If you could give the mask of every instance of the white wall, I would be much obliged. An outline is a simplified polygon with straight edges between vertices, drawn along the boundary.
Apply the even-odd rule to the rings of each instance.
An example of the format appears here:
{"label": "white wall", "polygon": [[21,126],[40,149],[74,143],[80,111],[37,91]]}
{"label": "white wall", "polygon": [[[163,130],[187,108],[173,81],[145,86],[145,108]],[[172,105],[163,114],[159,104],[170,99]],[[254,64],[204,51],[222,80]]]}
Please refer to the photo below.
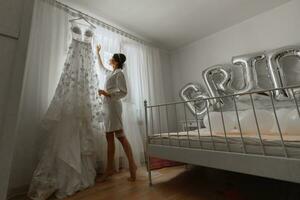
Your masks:
{"label": "white wall", "polygon": [[169,75],[171,74],[171,65],[170,67],[171,59],[171,55],[168,51],[162,50],[160,50],[160,54],[162,69],[163,76],[164,82],[164,88],[166,101],[172,101],[173,97],[172,89],[169,88],[172,88],[172,80]]}
{"label": "white wall", "polygon": [[173,94],[174,99],[179,99],[178,92],[186,83],[194,81],[203,83],[202,78],[202,73],[203,69],[216,64],[226,63],[230,63],[232,56],[280,47],[295,44],[300,44],[300,11],[299,13],[300,4],[300,0],[293,0],[293,1],[254,17],[234,26],[209,36],[184,47],[176,50],[172,52],[171,57],[172,68]]}

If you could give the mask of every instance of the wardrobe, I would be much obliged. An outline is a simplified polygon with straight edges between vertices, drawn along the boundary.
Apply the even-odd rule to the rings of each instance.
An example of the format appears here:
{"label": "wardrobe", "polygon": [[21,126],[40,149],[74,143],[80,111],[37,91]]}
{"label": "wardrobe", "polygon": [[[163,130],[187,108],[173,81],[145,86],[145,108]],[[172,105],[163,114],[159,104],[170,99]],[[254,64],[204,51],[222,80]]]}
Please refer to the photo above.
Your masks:
{"label": "wardrobe", "polygon": [[22,94],[21,93],[26,58],[27,46],[29,37],[31,20],[34,0],[0,0],[0,199],[2,200],[6,199],[12,159],[13,158],[14,140],[18,122],[17,114],[19,107],[19,102]]}

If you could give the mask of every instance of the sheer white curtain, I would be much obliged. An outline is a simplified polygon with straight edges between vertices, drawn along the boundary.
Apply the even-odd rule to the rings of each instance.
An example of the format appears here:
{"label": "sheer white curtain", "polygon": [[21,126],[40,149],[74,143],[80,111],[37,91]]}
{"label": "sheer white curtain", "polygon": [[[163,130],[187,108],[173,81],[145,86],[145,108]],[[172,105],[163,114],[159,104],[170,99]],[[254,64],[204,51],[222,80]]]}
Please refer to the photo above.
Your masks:
{"label": "sheer white curtain", "polygon": [[[144,147],[143,142],[145,133],[144,120],[144,100],[148,100],[152,103],[164,102],[164,93],[162,87],[162,75],[160,59],[159,49],[141,44],[100,27],[97,30],[97,35],[93,44],[101,44],[102,48],[101,53],[104,61],[104,65],[108,67],[108,62],[112,55],[120,52],[125,54],[127,58],[126,64],[124,70],[123,70],[126,77],[128,92],[127,96],[123,100],[123,121],[125,133],[132,146],[134,156],[138,165],[142,164],[144,161]],[[116,158],[115,162],[117,166],[127,167],[127,162],[125,158],[125,155],[120,145],[117,142],[116,149]],[[106,142],[100,146],[105,148]],[[104,85],[102,83],[100,87]],[[105,141],[103,138],[101,141]]]}
{"label": "sheer white curtain", "polygon": [[[154,47],[149,46],[135,42],[136,41],[125,40],[122,44],[122,51],[127,57],[127,66],[124,71],[127,76],[128,76],[127,80],[130,90],[128,95],[125,101],[132,107],[135,119],[136,119],[140,129],[140,132],[144,137],[145,133],[144,106],[144,100],[147,100],[148,104],[156,104],[165,102],[165,94],[163,84],[163,78],[161,61],[159,49]],[[166,128],[166,113],[161,111],[161,121],[162,129]],[[157,123],[158,118],[157,115],[158,114],[156,109],[153,110],[154,118],[154,125],[156,126],[160,123]],[[154,128],[158,131],[158,127]]]}
{"label": "sheer white curtain", "polygon": [[[47,137],[39,125],[40,121],[45,113],[53,96],[55,90],[63,68],[70,39],[69,25],[68,20],[70,17],[64,10],[55,6],[51,0],[36,0],[26,66],[26,70],[21,107],[18,140],[14,158],[10,182],[12,187],[16,187],[26,185],[30,182],[32,173],[36,166],[40,150]],[[141,165],[144,160],[144,149],[143,145],[144,127],[144,111],[143,102],[145,99],[151,102],[152,104],[164,101],[164,94],[162,84],[162,77],[159,50],[149,46],[141,44],[119,35],[101,27],[98,27],[94,41],[94,45],[98,44],[102,45],[102,55],[106,64],[113,53],[123,52],[127,58],[127,63],[124,71],[127,77],[127,81],[129,93],[123,102],[123,112],[124,128],[127,136],[132,146],[134,154],[137,164]],[[104,168],[106,161],[106,145],[105,134],[98,135],[99,146],[98,165],[100,169]],[[116,154],[116,168],[127,167],[127,162],[123,151],[118,143]],[[104,77],[100,75],[101,81],[99,88],[103,87]]]}

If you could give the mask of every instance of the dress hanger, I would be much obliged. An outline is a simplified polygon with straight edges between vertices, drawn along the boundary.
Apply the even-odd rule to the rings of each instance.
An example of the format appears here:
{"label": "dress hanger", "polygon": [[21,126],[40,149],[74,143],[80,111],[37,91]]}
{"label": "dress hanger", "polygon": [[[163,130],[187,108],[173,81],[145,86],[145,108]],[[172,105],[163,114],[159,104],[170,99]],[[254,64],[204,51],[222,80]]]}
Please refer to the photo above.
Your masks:
{"label": "dress hanger", "polygon": [[69,22],[79,21],[77,20],[83,20],[89,24],[92,28],[96,28],[97,27],[90,22],[83,16],[78,17],[80,18],[70,19]]}

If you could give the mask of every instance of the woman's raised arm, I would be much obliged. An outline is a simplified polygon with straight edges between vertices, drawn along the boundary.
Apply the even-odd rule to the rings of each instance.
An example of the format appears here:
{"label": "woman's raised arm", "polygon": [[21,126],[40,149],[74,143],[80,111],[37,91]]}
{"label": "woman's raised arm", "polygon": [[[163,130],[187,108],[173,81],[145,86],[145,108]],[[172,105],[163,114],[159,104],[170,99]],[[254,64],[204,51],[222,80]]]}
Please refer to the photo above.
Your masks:
{"label": "woman's raised arm", "polygon": [[96,50],[97,55],[98,59],[99,66],[101,73],[107,74],[111,72],[111,71],[104,67],[102,59],[100,54],[101,46],[99,45],[97,45]]}

